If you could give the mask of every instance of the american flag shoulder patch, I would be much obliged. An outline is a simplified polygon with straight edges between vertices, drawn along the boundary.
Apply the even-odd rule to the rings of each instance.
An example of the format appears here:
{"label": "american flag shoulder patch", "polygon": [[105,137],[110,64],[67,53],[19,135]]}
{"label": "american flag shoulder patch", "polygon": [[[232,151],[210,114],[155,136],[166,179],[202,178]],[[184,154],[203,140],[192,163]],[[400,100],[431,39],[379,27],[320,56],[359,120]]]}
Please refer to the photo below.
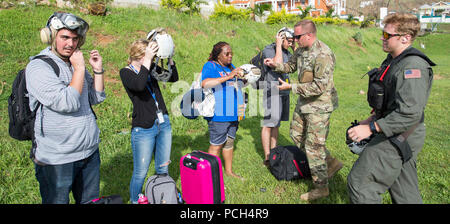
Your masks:
{"label": "american flag shoulder patch", "polygon": [[414,78],[421,78],[421,73],[420,69],[408,69],[404,71],[404,77],[405,79]]}

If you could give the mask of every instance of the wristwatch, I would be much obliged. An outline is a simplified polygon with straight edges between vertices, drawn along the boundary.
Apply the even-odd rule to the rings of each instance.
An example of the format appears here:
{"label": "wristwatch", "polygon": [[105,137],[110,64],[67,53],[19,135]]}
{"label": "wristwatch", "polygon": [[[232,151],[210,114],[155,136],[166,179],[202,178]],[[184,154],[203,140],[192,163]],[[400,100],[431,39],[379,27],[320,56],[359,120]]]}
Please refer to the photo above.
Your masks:
{"label": "wristwatch", "polygon": [[375,124],[375,121],[371,121],[369,124],[370,131],[372,132],[372,134],[378,133],[377,132]]}

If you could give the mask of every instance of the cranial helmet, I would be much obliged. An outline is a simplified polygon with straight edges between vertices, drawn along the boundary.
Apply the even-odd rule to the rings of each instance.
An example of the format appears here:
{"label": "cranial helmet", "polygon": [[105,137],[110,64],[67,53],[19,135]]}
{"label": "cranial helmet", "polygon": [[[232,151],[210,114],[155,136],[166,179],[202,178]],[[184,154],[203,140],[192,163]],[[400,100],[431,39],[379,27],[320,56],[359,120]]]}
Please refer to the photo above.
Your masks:
{"label": "cranial helmet", "polygon": [[172,38],[166,31],[164,28],[157,28],[150,31],[147,35],[147,40],[156,42],[159,48],[156,56],[155,65],[158,65],[158,63],[161,59],[161,67],[155,66],[151,69],[150,73],[153,77],[159,81],[167,82],[170,78],[172,74],[172,70],[171,66],[167,65],[168,69],[167,70],[163,69],[164,64],[162,59],[168,59],[173,57],[174,53],[174,44]]}
{"label": "cranial helmet", "polygon": [[161,59],[165,59],[170,58],[173,56],[174,52],[174,44],[172,38],[166,31],[164,28],[156,28],[149,32],[147,36],[147,40],[154,41],[157,43],[159,48],[156,56],[160,58]]}
{"label": "cranial helmet", "polygon": [[360,141],[361,142],[355,142],[350,138],[348,134],[348,130],[360,124],[359,123],[356,119],[355,121],[351,123],[351,125],[346,131],[346,143],[352,153],[357,154],[359,155],[365,148],[368,143],[370,142],[371,138],[372,137],[369,137]]}
{"label": "cranial helmet", "polygon": [[280,29],[277,33],[277,35],[280,34],[284,37],[287,38],[293,38],[294,34],[294,30],[290,29],[286,27],[284,27]]}
{"label": "cranial helmet", "polygon": [[250,64],[245,64],[239,67],[244,71],[244,74],[243,79],[247,80],[250,84],[252,84],[256,83],[259,79],[261,75],[261,72],[259,68],[254,65]]}
{"label": "cranial helmet", "polygon": [[65,28],[74,31],[76,31],[79,38],[78,46],[76,47],[81,47],[84,43],[86,38],[86,34],[89,28],[88,23],[84,20],[74,15],[69,13],[59,12],[54,12],[52,16],[50,16],[48,20],[45,28],[41,29],[40,34],[41,40],[43,44],[51,45],[54,38],[58,30]]}

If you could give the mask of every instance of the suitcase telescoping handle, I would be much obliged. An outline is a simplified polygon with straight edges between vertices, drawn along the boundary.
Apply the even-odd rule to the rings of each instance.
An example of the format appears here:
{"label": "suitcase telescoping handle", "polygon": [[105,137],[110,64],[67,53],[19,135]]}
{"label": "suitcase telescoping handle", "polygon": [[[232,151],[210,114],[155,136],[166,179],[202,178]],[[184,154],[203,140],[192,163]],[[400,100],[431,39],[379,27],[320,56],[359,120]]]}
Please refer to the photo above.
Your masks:
{"label": "suitcase telescoping handle", "polygon": [[187,154],[184,160],[183,159],[183,164],[184,166],[194,170],[198,169],[197,168],[197,164],[200,162],[204,161],[204,159],[203,158],[199,158],[191,156],[191,154]]}
{"label": "suitcase telescoping handle", "polygon": [[[204,161],[204,159],[202,158],[198,158],[194,156],[193,158],[199,160],[200,161]],[[187,154],[186,157],[186,158],[191,159],[192,159],[192,158],[191,154]]]}

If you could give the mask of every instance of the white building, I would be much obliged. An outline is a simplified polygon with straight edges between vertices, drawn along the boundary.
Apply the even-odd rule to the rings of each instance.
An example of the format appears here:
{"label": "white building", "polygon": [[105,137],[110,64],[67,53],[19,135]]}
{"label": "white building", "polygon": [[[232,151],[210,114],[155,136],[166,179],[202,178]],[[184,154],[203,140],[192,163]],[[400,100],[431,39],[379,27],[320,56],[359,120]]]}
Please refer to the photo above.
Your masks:
{"label": "white building", "polygon": [[[301,7],[304,9],[309,6],[313,9],[310,12],[311,16],[316,16],[323,15],[327,12],[332,8],[334,9],[333,15],[337,15],[337,16],[341,15],[346,14],[346,0],[254,0],[254,5],[261,4],[268,4],[272,6],[272,10],[276,12],[282,10],[283,8],[289,13],[293,13],[298,14],[301,12],[297,7]],[[246,8],[250,7],[251,1],[249,0],[234,0],[229,3],[237,8]]]}
{"label": "white building", "polygon": [[445,2],[439,1],[441,2],[434,3],[430,5],[426,4],[419,7],[419,20],[421,24],[422,28],[426,28],[428,23],[429,24],[448,23],[450,23],[450,2]]}

